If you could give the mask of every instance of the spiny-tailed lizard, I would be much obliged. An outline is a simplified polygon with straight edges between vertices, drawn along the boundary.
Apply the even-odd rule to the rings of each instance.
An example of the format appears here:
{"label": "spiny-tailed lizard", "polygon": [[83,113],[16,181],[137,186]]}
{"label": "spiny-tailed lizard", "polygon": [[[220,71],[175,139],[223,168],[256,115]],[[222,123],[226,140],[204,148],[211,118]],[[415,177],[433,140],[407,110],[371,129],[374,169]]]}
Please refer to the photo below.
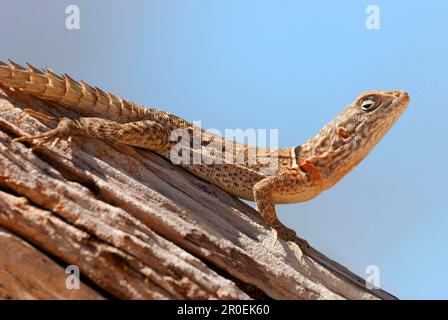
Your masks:
{"label": "spiny-tailed lizard", "polygon": [[[182,162],[180,165],[197,176],[218,186],[236,197],[256,202],[257,209],[276,235],[280,234],[286,241],[295,238],[295,232],[283,226],[276,217],[275,204],[303,202],[313,198],[336,183],[360,162],[381,139],[405,110],[410,101],[407,93],[403,91],[370,91],[362,94],[346,107],[316,135],[301,145],[292,148],[264,149],[228,140],[199,128],[201,135],[200,149],[196,148],[189,141],[186,145],[188,151],[192,151],[188,159],[196,153],[209,159],[207,163]],[[37,139],[57,139],[75,135],[82,135],[116,142],[150,150],[173,161],[172,149],[179,143],[178,139],[169,139],[175,130],[182,129],[191,137],[197,128],[191,123],[169,113],[153,108],[149,108],[130,102],[82,82],[77,82],[67,75],[59,76],[50,70],[42,71],[30,65],[26,68],[12,62],[8,64],[0,61],[0,84],[5,88],[11,88],[66,107],[75,111],[83,116],[76,119],[61,118],[55,129],[37,135],[15,139],[15,141],[33,141]],[[24,111],[38,118],[49,119],[48,117],[28,109]],[[248,156],[252,151],[257,155],[255,160]],[[236,161],[239,154],[244,156],[242,161]],[[269,172],[268,168],[274,164],[275,170]]]}

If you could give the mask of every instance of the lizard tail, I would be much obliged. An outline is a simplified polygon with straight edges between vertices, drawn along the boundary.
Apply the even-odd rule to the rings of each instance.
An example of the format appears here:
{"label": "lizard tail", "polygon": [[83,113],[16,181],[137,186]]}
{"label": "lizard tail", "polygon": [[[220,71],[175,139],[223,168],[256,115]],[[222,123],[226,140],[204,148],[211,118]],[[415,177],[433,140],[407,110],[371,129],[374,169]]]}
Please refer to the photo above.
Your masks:
{"label": "lizard tail", "polygon": [[42,71],[29,64],[27,69],[12,61],[8,64],[0,61],[0,84],[7,87],[16,89],[44,100],[50,101],[62,105],[79,113],[84,116],[104,118],[122,123],[127,122],[137,121],[145,117],[146,108],[125,100],[121,98],[105,92],[98,88],[94,88],[82,81],[78,82],[67,75],[60,76],[49,70]]}

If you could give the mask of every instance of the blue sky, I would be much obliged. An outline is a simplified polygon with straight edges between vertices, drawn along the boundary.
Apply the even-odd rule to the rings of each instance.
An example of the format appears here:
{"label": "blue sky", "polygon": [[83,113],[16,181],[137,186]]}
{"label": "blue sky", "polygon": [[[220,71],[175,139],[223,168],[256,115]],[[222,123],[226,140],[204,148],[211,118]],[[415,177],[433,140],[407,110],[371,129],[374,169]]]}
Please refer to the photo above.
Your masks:
{"label": "blue sky", "polygon": [[[315,247],[363,277],[367,265],[378,265],[381,272],[381,286],[401,298],[448,298],[448,279],[445,275],[448,262],[448,205],[446,200],[448,175],[447,163],[448,69],[448,50],[446,16],[448,1],[306,1],[239,1],[173,0],[127,1],[3,0],[0,16],[0,59],[12,58],[20,63],[30,62],[40,67],[47,66],[142,104],[163,108],[189,120],[200,120],[205,128],[250,128],[279,129],[279,142],[282,147],[297,145],[309,138],[361,92],[372,89],[406,89],[411,96],[412,104],[403,116],[365,161],[333,188],[307,203],[278,206],[279,216],[284,223],[294,228]],[[81,30],[65,29],[65,7],[76,3],[81,9]],[[366,7],[372,4],[379,6],[381,27],[378,31],[365,29]]]}

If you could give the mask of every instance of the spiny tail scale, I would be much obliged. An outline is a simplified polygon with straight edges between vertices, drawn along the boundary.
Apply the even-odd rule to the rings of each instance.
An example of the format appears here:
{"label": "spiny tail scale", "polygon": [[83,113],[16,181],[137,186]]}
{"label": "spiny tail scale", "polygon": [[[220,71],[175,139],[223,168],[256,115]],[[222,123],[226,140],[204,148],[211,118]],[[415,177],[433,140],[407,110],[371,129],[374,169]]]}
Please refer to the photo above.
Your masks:
{"label": "spiny tail scale", "polygon": [[149,109],[115,96],[96,87],[94,88],[82,81],[78,82],[74,80],[68,75],[59,76],[50,70],[43,71],[29,64],[27,69],[12,61],[8,64],[0,61],[0,83],[4,86],[20,90],[24,93],[29,94],[44,100],[51,101],[69,108],[84,116],[95,117],[112,120],[121,123],[136,121],[144,119],[148,117]]}

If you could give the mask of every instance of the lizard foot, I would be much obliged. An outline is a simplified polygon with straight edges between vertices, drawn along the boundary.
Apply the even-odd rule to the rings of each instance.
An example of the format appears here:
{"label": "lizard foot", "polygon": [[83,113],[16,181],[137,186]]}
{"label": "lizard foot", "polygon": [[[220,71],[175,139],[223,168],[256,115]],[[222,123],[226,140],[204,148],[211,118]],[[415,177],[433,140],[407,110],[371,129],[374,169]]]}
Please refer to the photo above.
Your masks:
{"label": "lizard foot", "polygon": [[[55,147],[59,143],[60,139],[68,136],[71,134],[73,121],[69,119],[63,119],[59,122],[57,127],[54,129],[38,134],[26,137],[22,137],[18,138],[12,140],[13,143],[28,141],[33,143],[37,140],[43,140],[40,142],[44,142],[49,140],[54,139],[50,146]],[[40,116],[47,117],[47,116],[38,113],[40,118]],[[52,120],[51,117],[48,117],[49,120]],[[35,115],[34,113],[31,115]],[[41,143],[36,143],[39,144]]]}
{"label": "lizard foot", "polygon": [[296,242],[297,238],[297,235],[295,231],[284,226],[280,221],[276,221],[275,223],[270,222],[271,226],[271,232],[275,240],[274,239],[273,247],[277,242],[279,237],[286,241],[289,245],[299,260],[301,262],[304,255],[303,252],[300,247]]}
{"label": "lizard foot", "polygon": [[[43,142],[52,138],[55,137],[54,141],[53,140],[52,146],[56,140],[56,144],[59,141],[60,137],[58,137],[59,133],[56,129],[54,129],[46,132],[30,136],[22,137],[13,139],[12,141],[13,143],[22,142],[35,142],[35,140],[39,140],[39,138]],[[41,143],[36,143],[39,144]]]}
{"label": "lizard foot", "polygon": [[[13,143],[26,141],[30,142],[34,142],[39,139],[45,141],[54,138],[54,140],[51,144],[51,148],[52,147],[56,146],[59,141],[61,136],[66,134],[62,132],[67,130],[58,126],[56,129],[50,130],[46,132],[38,134],[32,136],[24,137],[17,138],[12,140]],[[28,108],[25,108],[19,115],[17,119],[17,123],[20,124],[22,120],[25,115],[29,115],[35,118],[43,120],[49,122],[57,122],[58,120],[57,118],[49,116]]]}
{"label": "lizard foot", "polygon": [[295,231],[289,228],[284,225],[279,221],[275,221],[277,222],[271,222],[271,228],[276,231],[272,231],[272,233],[276,236],[276,240],[279,237],[286,241],[293,241],[297,239],[297,235]]}

